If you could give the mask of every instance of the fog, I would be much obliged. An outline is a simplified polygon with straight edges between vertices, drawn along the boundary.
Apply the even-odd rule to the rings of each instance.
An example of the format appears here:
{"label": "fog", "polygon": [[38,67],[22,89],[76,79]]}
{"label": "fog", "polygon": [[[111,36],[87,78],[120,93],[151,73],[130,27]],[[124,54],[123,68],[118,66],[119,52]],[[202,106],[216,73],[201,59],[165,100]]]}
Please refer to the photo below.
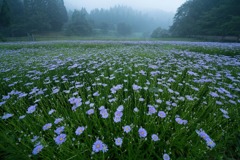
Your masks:
{"label": "fog", "polygon": [[118,5],[122,5],[132,7],[133,9],[142,10],[161,10],[167,12],[171,12],[175,13],[178,7],[179,7],[187,0],[149,0],[145,1],[135,0],[64,0],[66,8],[69,9],[77,9],[86,8],[88,12],[96,8],[102,8],[107,9],[114,6]]}

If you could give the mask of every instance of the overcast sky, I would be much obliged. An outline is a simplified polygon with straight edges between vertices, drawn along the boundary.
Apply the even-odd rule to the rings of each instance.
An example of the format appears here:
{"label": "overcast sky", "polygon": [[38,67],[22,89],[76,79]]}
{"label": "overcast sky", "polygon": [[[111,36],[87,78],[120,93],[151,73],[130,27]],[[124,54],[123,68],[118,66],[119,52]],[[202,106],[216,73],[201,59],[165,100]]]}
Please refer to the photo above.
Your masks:
{"label": "overcast sky", "polygon": [[179,7],[187,0],[64,0],[66,8],[69,9],[80,9],[84,7],[85,8],[89,11],[96,8],[107,8],[112,7],[116,5],[123,5],[132,7],[134,9],[140,10],[144,9],[145,10],[154,9],[158,9],[169,12],[173,12],[175,13],[178,7]]}

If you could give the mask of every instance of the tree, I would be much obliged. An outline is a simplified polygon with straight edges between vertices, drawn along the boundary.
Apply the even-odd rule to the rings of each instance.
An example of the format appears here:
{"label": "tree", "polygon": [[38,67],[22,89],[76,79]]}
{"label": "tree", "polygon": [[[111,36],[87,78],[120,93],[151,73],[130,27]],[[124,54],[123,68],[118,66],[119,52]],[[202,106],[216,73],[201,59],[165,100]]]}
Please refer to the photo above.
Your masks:
{"label": "tree", "polygon": [[1,4],[0,2],[0,28],[2,28],[9,27],[11,23],[11,18],[10,9],[8,4],[6,0],[3,0]]}
{"label": "tree", "polygon": [[160,28],[162,27],[157,27],[159,28],[155,29],[151,35],[152,38],[159,38],[168,37],[169,35],[168,30],[164,29]]}
{"label": "tree", "polygon": [[131,27],[127,24],[123,22],[119,23],[118,22],[117,28],[117,32],[118,34],[124,36],[132,34],[131,33]]}
{"label": "tree", "polygon": [[71,21],[69,23],[67,27],[67,29],[66,31],[68,35],[74,35],[83,36],[87,36],[92,34],[92,28],[90,24],[89,23],[89,22],[86,17],[88,13],[87,14],[86,8],[85,10],[84,8],[79,11],[80,10],[74,10],[73,14],[72,15]]}
{"label": "tree", "polygon": [[240,9],[239,11],[240,5],[240,0],[210,0],[212,1],[206,0],[187,0],[183,5],[179,7],[176,14],[175,13],[174,22],[170,29],[172,34],[177,36],[198,35],[217,35],[221,36],[226,35],[234,35],[238,36],[240,33],[239,27]]}

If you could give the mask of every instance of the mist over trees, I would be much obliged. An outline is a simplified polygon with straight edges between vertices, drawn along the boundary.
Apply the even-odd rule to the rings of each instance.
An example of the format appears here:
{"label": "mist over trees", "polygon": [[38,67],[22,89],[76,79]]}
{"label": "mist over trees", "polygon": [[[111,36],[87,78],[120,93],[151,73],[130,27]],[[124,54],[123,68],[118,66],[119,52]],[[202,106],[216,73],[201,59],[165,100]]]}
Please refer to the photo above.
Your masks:
{"label": "mist over trees", "polygon": [[178,8],[177,12],[174,18],[174,22],[170,29],[172,34],[177,36],[198,35],[206,35],[223,36],[227,35],[238,36],[240,35],[240,0],[187,0],[182,6]]}
{"label": "mist over trees", "polygon": [[61,31],[63,24],[67,22],[68,18],[67,13],[63,0],[0,0],[0,32],[7,36],[24,36],[27,34],[48,32],[51,31]]}
{"label": "mist over trees", "polygon": [[158,12],[158,15],[154,15],[154,12],[141,12],[126,6],[117,6],[107,9],[94,9],[88,13],[84,8],[77,10],[67,12],[63,0],[0,0],[0,34],[8,37],[25,36],[33,34],[42,34],[54,32],[58,32],[65,35],[78,36],[94,36],[98,35],[119,36],[128,36],[135,33],[138,33],[145,36],[150,36],[153,30],[160,26],[166,29],[171,25],[173,15],[172,13]]}

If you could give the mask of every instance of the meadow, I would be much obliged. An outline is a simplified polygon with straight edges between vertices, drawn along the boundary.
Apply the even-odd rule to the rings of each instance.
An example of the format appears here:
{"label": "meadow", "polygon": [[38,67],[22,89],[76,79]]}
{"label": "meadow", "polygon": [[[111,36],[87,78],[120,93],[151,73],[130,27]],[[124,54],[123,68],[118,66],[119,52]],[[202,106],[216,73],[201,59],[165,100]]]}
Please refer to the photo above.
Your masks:
{"label": "meadow", "polygon": [[76,159],[162,159],[166,160],[173,159],[205,160],[224,159],[234,160],[240,158],[240,43],[182,42],[138,41],[49,41],[47,42],[24,42],[0,43],[0,159],[42,159],[46,160],[55,159],[69,160]]}

